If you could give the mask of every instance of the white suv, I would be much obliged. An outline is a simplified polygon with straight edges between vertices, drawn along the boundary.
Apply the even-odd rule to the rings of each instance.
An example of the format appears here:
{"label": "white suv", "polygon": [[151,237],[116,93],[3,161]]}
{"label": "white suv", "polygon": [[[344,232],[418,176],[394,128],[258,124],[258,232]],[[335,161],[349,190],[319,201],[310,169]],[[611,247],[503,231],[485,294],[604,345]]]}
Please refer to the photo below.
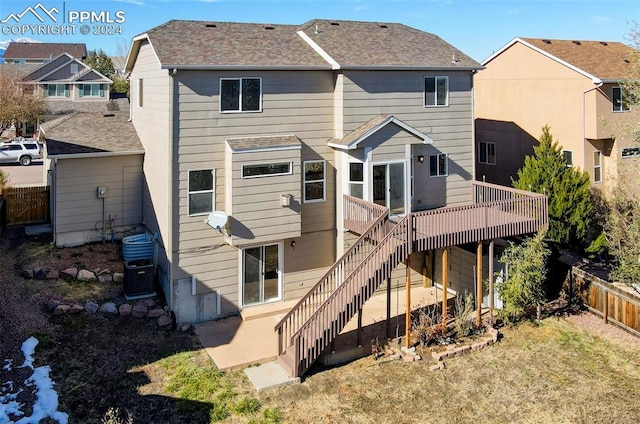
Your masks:
{"label": "white suv", "polygon": [[40,144],[35,140],[19,140],[17,141],[13,141],[0,143],[0,163],[12,163],[19,162],[21,165],[26,166],[30,165],[34,159],[42,159],[41,153],[42,151]]}

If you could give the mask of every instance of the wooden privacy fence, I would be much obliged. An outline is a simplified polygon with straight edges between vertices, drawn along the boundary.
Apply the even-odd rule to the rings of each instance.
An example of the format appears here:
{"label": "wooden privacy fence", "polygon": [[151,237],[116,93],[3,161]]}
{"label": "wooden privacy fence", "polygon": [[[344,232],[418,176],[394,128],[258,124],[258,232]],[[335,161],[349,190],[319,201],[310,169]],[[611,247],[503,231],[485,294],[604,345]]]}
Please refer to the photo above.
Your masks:
{"label": "wooden privacy fence", "polygon": [[34,187],[10,187],[4,188],[2,195],[6,203],[6,225],[20,225],[42,223],[48,223],[50,218],[49,209],[49,186],[36,186]]}
{"label": "wooden privacy fence", "polygon": [[640,295],[617,286],[610,283],[577,267],[572,267],[570,277],[578,295],[591,312],[603,317],[605,323],[611,323],[620,327],[640,337]]}

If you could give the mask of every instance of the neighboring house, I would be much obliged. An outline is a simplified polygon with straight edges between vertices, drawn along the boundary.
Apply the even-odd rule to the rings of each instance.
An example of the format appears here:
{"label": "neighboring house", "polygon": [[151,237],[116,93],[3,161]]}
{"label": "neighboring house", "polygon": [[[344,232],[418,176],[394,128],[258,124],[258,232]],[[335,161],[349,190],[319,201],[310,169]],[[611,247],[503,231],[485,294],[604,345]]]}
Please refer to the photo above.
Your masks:
{"label": "neighboring house", "polygon": [[3,58],[6,63],[25,64],[39,64],[48,63],[58,56],[64,53],[83,61],[87,56],[87,51],[85,43],[42,43],[20,42],[10,42],[4,54]]}
{"label": "neighboring house", "polygon": [[[134,38],[125,67],[131,82],[131,117],[145,151],[143,220],[150,231],[158,234],[158,275],[169,305],[180,322],[198,322],[235,314],[247,308],[275,307],[287,300],[304,298],[279,325],[282,355],[296,345],[291,373],[300,375],[381,284],[404,284],[407,273],[410,284],[437,283],[461,293],[483,285],[474,285],[474,266],[491,280],[492,276],[482,266],[482,245],[485,240],[493,252],[493,239],[535,231],[546,223],[546,198],[538,195],[524,195],[505,188],[474,182],[473,121],[473,76],[482,66],[438,37],[400,24],[317,20],[299,26],[185,21],[170,21]],[[524,197],[529,207],[510,212],[513,198]],[[207,225],[213,211],[216,224]]]}
{"label": "neighboring house", "polygon": [[592,187],[611,189],[615,183],[618,165],[632,160],[640,155],[623,133],[625,122],[632,118],[620,83],[631,76],[633,48],[618,42],[583,41],[516,38],[483,62],[485,69],[475,76],[476,126],[476,179],[503,184],[510,184],[510,180],[523,165],[525,156],[532,153],[544,125],[549,125],[553,137],[559,141],[569,166],[575,166],[590,173]]}
{"label": "neighboring house", "polygon": [[113,66],[115,72],[115,76],[118,78],[124,78],[126,77],[126,73],[124,71],[126,57],[122,56],[110,56]]}
{"label": "neighboring house", "polygon": [[142,192],[143,182],[142,167],[144,151],[133,125],[129,121],[128,113],[98,113],[82,112],[62,116],[41,125],[39,137],[45,144],[45,170],[51,190],[51,218],[54,243],[58,247],[79,245],[95,241],[119,239],[142,224]]}
{"label": "neighboring house", "polygon": [[46,101],[47,107],[51,113],[70,110],[77,111],[101,111],[105,110],[110,97],[110,87],[113,81],[79,60],[66,53],[62,53],[50,61],[39,66],[24,76],[20,82],[24,92],[42,97]]}

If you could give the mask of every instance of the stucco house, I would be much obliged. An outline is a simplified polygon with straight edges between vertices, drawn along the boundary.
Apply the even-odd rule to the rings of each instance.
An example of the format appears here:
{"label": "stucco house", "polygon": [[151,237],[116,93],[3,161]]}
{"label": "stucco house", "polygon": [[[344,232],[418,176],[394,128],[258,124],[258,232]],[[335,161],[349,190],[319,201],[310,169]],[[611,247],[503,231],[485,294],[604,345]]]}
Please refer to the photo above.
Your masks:
{"label": "stucco house", "polygon": [[620,83],[631,76],[633,48],[619,42],[515,38],[488,58],[481,64],[486,68],[477,74],[475,80],[476,118],[476,178],[507,185],[523,164],[525,155],[531,154],[544,125],[549,125],[553,136],[562,146],[567,165],[579,167],[590,174],[592,187],[608,190],[614,186],[618,175],[618,167],[637,159],[640,152],[624,134],[625,123],[633,117]]}
{"label": "stucco house", "polygon": [[546,197],[474,181],[473,76],[482,66],[437,36],[401,24],[368,22],[314,20],[298,26],[173,20],[134,37],[125,67],[131,82],[131,119],[145,151],[143,166],[144,180],[143,223],[157,238],[158,275],[169,304],[179,322],[199,322],[276,304],[287,305],[278,328],[281,355],[294,376],[304,372],[362,305],[383,284],[438,284],[458,292],[470,291],[484,297],[482,275],[492,276],[482,265],[484,260],[492,267],[493,239],[532,232],[546,224]]}

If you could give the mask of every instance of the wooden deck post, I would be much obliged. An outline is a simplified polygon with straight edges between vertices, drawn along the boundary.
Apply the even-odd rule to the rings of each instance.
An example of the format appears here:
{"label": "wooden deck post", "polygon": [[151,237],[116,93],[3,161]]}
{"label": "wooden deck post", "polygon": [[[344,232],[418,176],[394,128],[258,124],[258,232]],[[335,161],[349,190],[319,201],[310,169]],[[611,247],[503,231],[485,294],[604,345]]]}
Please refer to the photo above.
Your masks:
{"label": "wooden deck post", "polygon": [[405,344],[408,349],[411,345],[410,337],[411,325],[411,284],[410,273],[409,258],[405,259],[406,273],[406,315],[405,320],[406,342]]}
{"label": "wooden deck post", "polygon": [[387,278],[386,295],[386,335],[387,339],[391,338],[391,296],[392,292],[391,287],[391,278],[389,277]]}
{"label": "wooden deck post", "polygon": [[446,326],[448,310],[447,305],[448,277],[448,247],[444,247],[442,254],[442,302],[442,323]]}
{"label": "wooden deck post", "polygon": [[493,264],[494,260],[494,240],[492,239],[489,245],[489,251],[488,255],[489,259],[488,265],[489,281],[489,325],[493,328],[493,318],[494,296],[494,268]]}
{"label": "wooden deck post", "polygon": [[361,307],[358,311],[357,324],[357,347],[362,346],[361,340],[361,336],[362,330],[361,332],[362,326],[362,309]]}
{"label": "wooden deck post", "polygon": [[479,241],[477,247],[477,274],[476,281],[477,279],[476,290],[476,324],[479,328],[482,323],[482,296],[483,292],[482,281],[482,241]]}

